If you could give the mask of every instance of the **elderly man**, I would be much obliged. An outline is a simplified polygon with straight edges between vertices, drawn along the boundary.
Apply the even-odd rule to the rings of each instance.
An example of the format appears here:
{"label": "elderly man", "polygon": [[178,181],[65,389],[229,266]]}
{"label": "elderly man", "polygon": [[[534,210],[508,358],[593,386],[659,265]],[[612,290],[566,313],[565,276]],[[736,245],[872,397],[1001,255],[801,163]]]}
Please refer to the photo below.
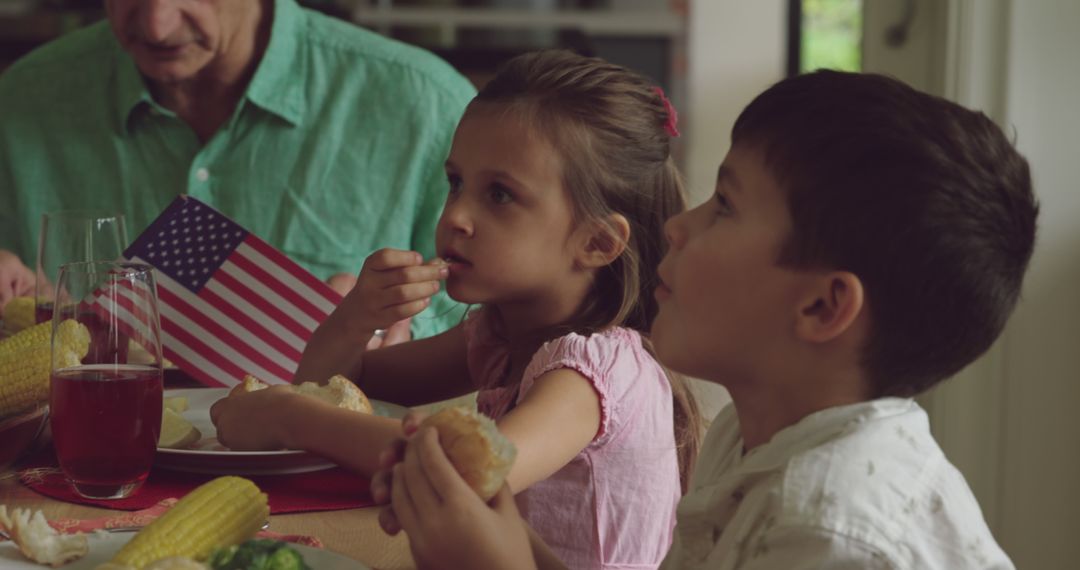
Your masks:
{"label": "elderly man", "polygon": [[[108,21],[74,32],[31,53],[0,75],[0,303],[29,289],[33,274],[23,263],[32,264],[41,214],[54,209],[103,208],[124,213],[133,236],[142,231],[177,194],[187,194],[210,203],[343,292],[349,289],[366,255],[387,245],[433,255],[433,233],[444,199],[444,161],[456,123],[475,89],[461,76],[431,54],[299,7],[294,0],[105,0]],[[427,337],[461,316],[444,296],[428,311],[439,318],[416,318],[412,333]]]}

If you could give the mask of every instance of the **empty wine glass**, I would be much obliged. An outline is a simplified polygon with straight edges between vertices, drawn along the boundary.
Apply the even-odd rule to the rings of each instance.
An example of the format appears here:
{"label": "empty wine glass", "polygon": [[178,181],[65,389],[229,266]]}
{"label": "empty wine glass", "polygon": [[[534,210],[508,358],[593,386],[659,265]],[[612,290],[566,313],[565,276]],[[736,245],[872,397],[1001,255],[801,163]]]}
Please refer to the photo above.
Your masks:
{"label": "empty wine glass", "polygon": [[104,210],[82,209],[50,211],[43,215],[39,234],[36,273],[35,296],[37,300],[35,316],[38,323],[49,321],[53,310],[52,297],[60,266],[67,263],[102,260],[113,261],[119,259],[128,242],[123,214]]}

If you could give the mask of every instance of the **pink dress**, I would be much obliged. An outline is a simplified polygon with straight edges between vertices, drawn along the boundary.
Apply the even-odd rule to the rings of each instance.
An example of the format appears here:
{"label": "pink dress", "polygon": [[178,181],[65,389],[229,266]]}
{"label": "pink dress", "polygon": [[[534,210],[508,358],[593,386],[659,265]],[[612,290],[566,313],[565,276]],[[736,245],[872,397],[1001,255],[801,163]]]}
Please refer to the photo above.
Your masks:
{"label": "pink dress", "polygon": [[676,509],[680,496],[678,465],[673,430],[673,405],[670,385],[661,367],[645,349],[639,332],[618,327],[587,337],[572,333],[546,343],[533,355],[518,386],[489,388],[506,375],[509,363],[506,343],[492,333],[481,311],[471,314],[465,324],[470,372],[479,390],[478,410],[498,420],[526,396],[536,379],[545,373],[560,368],[574,369],[590,382],[601,399],[601,425],[593,441],[569,463],[546,480],[540,481],[515,496],[524,518],[569,569],[642,569],[657,568],[671,545]]}

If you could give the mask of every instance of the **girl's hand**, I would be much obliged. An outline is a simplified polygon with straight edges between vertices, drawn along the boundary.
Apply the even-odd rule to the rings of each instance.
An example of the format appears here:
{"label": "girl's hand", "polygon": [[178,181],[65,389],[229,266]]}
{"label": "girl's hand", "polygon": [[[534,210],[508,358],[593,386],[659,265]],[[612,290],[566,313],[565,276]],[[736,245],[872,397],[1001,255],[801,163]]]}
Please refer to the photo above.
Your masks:
{"label": "girl's hand", "polygon": [[211,419],[216,428],[218,441],[230,449],[249,451],[276,450],[290,447],[291,431],[289,418],[297,415],[296,408],[313,405],[327,405],[312,398],[308,398],[296,393],[288,386],[272,386],[258,391],[238,393],[219,400],[210,407]]}
{"label": "girl's hand", "polygon": [[369,487],[373,500],[376,504],[387,505],[381,512],[379,519],[384,531],[391,535],[396,535],[401,529],[393,512],[393,507],[389,505],[391,497],[392,474],[394,466],[404,460],[406,444],[406,439],[414,434],[419,428],[420,423],[428,416],[425,412],[410,410],[402,419],[402,430],[404,437],[395,440],[379,455],[379,470],[373,474]]}
{"label": "girl's hand", "polygon": [[[405,447],[404,460],[393,467],[390,493],[393,507],[392,518],[409,536],[412,555],[420,568],[535,568],[528,532],[518,512],[510,489],[505,484],[489,504],[485,504],[457,473],[439,444],[437,431],[431,428],[423,428],[410,438]],[[382,523],[390,522],[381,517]]]}
{"label": "girl's hand", "polygon": [[329,318],[340,321],[350,335],[368,337],[377,329],[388,329],[396,323],[420,313],[430,304],[430,298],[440,289],[439,281],[447,278],[448,270],[444,263],[436,262],[425,264],[419,253],[386,248],[377,251],[367,258],[355,284]]}

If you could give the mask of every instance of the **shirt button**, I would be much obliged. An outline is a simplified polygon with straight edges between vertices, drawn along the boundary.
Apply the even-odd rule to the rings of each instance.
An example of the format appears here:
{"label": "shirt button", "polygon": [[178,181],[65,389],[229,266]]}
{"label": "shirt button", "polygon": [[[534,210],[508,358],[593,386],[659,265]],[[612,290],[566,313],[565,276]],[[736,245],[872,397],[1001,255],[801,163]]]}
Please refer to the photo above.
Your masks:
{"label": "shirt button", "polygon": [[210,175],[209,171],[205,168],[200,168],[195,172],[197,180],[201,182],[205,182],[209,179]]}

